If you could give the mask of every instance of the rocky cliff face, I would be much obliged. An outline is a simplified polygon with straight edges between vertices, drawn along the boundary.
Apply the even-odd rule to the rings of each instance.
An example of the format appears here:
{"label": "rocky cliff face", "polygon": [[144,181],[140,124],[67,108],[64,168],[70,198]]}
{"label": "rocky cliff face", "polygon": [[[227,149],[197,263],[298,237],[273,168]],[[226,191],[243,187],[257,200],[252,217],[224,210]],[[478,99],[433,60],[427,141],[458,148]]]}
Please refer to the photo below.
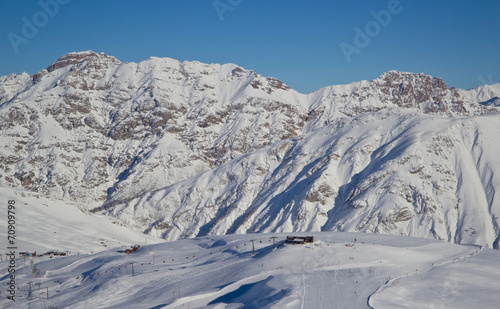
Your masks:
{"label": "rocky cliff face", "polygon": [[78,203],[81,209],[108,214],[139,230],[170,239],[212,234],[276,231],[337,230],[400,234],[438,238],[450,241],[498,246],[498,203],[495,198],[500,165],[494,153],[500,148],[495,138],[499,132],[496,100],[500,95],[499,85],[469,90],[449,89],[441,79],[426,75],[391,71],[374,80],[324,88],[307,95],[298,93],[277,79],[264,77],[232,64],[219,65],[154,58],[138,63],[123,63],[110,56],[89,51],[64,55],[46,69],[33,76],[25,74],[0,77],[0,185],[40,192],[50,197]]}

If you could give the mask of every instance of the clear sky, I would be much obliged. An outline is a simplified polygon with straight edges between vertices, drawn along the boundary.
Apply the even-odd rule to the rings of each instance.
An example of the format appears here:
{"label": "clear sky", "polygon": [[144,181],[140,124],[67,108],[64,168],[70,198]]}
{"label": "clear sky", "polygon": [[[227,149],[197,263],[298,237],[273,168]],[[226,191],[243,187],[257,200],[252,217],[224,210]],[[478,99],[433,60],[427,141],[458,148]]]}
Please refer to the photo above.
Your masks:
{"label": "clear sky", "polygon": [[149,1],[107,0],[42,0],[38,1],[2,0],[0,4],[0,75],[25,72],[32,74],[45,68],[60,56],[69,52],[91,50],[114,56],[124,62],[138,62],[153,56],[214,63],[234,63],[263,75],[276,77],[300,92],[307,93],[325,86],[373,79],[392,69],[418,73],[423,72],[443,79],[449,87],[470,88],[486,83],[500,83],[500,1],[434,0],[365,0],[347,1],[319,0],[183,0]]}

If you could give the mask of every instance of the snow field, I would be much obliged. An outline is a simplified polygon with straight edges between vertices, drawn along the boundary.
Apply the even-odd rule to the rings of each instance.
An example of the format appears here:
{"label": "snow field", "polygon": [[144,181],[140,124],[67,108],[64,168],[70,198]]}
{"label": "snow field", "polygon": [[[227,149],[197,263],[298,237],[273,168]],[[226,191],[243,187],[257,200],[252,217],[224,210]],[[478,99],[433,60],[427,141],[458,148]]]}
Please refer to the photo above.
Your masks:
{"label": "snow field", "polygon": [[[33,257],[34,265],[43,272],[40,278],[31,277],[31,266],[18,258],[18,284],[20,288],[15,308],[40,308],[42,299],[46,307],[69,308],[188,308],[246,308],[408,308],[438,306],[452,304],[456,308],[469,308],[472,303],[480,303],[482,308],[494,308],[500,299],[499,252],[477,246],[464,246],[417,238],[370,234],[325,232],[304,234],[315,236],[315,246],[282,244],[288,234],[257,234],[204,237],[144,246],[134,253],[127,255],[120,252],[125,248],[89,254],[55,258]],[[33,296],[42,297],[49,291],[49,298],[28,299],[28,281],[39,283],[40,290],[33,292]],[[6,298],[0,298],[0,308],[10,305]],[[277,248],[273,249],[271,236],[277,236]],[[1,262],[0,268],[5,274],[6,262]],[[252,238],[255,245],[255,255],[252,254]],[[4,275],[0,279],[1,285],[7,279]]]}
{"label": "snow field", "polygon": [[[3,214],[7,215],[7,200],[14,200],[16,207],[16,241],[19,252],[36,252],[40,254],[52,250],[69,251],[74,254],[100,251],[124,245],[128,246],[137,243],[144,243],[146,238],[151,243],[160,242],[157,238],[151,237],[132,230],[119,224],[114,224],[110,217],[92,215],[81,211],[77,206],[55,199],[49,199],[34,193],[4,187],[0,187],[0,208]],[[7,237],[0,237],[0,254],[5,252],[7,245]],[[7,220],[0,218],[0,233],[7,233]]]}

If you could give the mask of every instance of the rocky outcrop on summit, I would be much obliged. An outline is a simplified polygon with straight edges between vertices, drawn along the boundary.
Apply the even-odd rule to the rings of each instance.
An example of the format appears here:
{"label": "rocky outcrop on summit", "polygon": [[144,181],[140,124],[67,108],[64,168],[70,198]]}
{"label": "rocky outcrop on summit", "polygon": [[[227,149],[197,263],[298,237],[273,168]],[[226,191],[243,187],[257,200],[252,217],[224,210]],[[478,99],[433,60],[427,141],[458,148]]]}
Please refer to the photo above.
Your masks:
{"label": "rocky outcrop on summit", "polygon": [[337,230],[401,234],[436,238],[456,242],[498,246],[498,205],[495,198],[499,161],[494,157],[497,109],[500,87],[493,85],[470,90],[448,88],[442,80],[428,75],[390,71],[373,80],[323,88],[310,94],[300,94],[275,78],[262,76],[233,64],[207,64],[155,57],[138,63],[123,63],[111,56],[88,51],[64,55],[46,69],[33,76],[24,74],[0,77],[0,185],[38,192],[79,205],[83,210],[108,214],[139,230],[170,239],[212,234],[275,231]]}
{"label": "rocky outcrop on summit", "polygon": [[396,71],[390,71],[382,75],[376,80],[376,84],[380,87],[382,93],[389,95],[391,102],[399,107],[420,109],[423,113],[432,114],[448,113],[451,114],[463,114],[467,113],[462,99],[461,101],[460,94],[453,88],[449,90],[441,78],[436,78],[423,74],[402,74]]}

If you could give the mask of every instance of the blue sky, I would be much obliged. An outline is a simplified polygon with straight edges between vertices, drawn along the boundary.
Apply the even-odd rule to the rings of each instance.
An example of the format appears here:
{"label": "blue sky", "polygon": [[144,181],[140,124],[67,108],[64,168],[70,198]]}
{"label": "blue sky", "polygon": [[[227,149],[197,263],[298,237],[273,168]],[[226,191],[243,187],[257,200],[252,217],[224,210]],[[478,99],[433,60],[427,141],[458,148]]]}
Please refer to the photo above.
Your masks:
{"label": "blue sky", "polygon": [[[344,84],[365,79],[370,80],[391,69],[418,73],[423,72],[443,79],[449,87],[470,88],[486,83],[500,83],[500,25],[498,18],[500,11],[500,1],[484,1],[448,0],[444,1],[410,0],[357,1],[241,0],[192,0],[148,1],[106,0],[45,0],[35,1],[1,0],[0,5],[0,76],[25,71],[31,74],[45,68],[63,54],[74,51],[92,50],[112,55],[124,62],[138,62],[153,56],[214,63],[234,63],[263,75],[276,77],[300,92],[307,93],[329,85]],[[47,4],[47,11],[40,3]]]}

